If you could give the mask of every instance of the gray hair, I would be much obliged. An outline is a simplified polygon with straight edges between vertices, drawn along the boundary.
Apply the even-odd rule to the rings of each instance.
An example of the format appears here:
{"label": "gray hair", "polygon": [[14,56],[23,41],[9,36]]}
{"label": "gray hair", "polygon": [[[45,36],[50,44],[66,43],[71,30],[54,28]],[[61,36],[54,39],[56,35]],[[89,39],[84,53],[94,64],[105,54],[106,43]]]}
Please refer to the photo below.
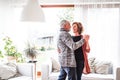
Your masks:
{"label": "gray hair", "polygon": [[69,22],[66,20],[62,20],[60,23],[60,27],[63,28],[65,27],[63,26],[67,25],[65,24]]}

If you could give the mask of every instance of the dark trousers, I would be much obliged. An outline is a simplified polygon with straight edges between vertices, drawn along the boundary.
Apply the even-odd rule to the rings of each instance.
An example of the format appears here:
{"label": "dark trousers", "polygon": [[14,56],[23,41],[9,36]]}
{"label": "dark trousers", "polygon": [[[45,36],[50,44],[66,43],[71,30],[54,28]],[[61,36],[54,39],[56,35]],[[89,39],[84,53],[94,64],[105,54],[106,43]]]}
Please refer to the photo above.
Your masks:
{"label": "dark trousers", "polygon": [[84,65],[84,61],[76,61],[77,67],[76,68],[77,80],[81,80],[82,72],[83,74]]}
{"label": "dark trousers", "polygon": [[59,74],[58,80],[65,80],[66,78],[66,76],[68,76],[68,80],[76,80],[76,67],[61,67],[60,72],[60,76]]}

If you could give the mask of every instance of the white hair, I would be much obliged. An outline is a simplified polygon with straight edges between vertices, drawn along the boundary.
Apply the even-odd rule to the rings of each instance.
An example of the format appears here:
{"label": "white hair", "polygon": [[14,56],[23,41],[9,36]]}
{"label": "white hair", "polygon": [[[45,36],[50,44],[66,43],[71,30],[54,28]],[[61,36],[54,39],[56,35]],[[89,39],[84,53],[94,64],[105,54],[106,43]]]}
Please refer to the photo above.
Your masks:
{"label": "white hair", "polygon": [[60,23],[60,27],[63,28],[65,27],[63,26],[67,25],[65,24],[69,22],[66,20],[62,20]]}

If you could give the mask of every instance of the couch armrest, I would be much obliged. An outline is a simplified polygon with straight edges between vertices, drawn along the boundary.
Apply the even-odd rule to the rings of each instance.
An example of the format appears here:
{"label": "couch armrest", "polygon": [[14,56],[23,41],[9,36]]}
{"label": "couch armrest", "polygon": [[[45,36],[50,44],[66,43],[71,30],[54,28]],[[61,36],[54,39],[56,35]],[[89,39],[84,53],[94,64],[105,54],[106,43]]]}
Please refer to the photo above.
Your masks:
{"label": "couch armrest", "polygon": [[35,64],[33,63],[18,63],[17,66],[18,71],[21,75],[31,77],[33,78],[33,80],[35,79]]}
{"label": "couch armrest", "polygon": [[120,80],[120,67],[118,67],[116,71],[116,80]]}
{"label": "couch armrest", "polygon": [[49,64],[42,64],[41,67],[41,71],[42,75],[41,76],[42,80],[48,80],[49,76]]}

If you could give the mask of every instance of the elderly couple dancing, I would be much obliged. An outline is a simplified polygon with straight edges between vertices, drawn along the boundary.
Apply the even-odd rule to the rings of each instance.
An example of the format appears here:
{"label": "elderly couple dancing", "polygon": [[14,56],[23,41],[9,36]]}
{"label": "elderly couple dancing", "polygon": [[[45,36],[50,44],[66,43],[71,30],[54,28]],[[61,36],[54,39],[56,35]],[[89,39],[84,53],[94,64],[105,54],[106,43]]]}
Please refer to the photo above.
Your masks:
{"label": "elderly couple dancing", "polygon": [[[60,71],[60,73],[58,77],[58,80],[66,80],[66,76],[68,76],[68,80],[81,80],[82,73],[90,73],[90,68],[88,63],[87,54],[88,52],[89,54],[90,48],[88,40],[89,42],[89,35],[82,35],[83,29],[83,27],[81,23],[79,22],[74,22],[73,21],[72,26],[71,26],[69,21],[67,20],[62,20],[60,23],[60,32],[58,36],[57,44],[58,52],[59,61],[61,66]],[[69,32],[71,28],[72,27],[74,35],[75,36],[71,36],[71,34]]]}

